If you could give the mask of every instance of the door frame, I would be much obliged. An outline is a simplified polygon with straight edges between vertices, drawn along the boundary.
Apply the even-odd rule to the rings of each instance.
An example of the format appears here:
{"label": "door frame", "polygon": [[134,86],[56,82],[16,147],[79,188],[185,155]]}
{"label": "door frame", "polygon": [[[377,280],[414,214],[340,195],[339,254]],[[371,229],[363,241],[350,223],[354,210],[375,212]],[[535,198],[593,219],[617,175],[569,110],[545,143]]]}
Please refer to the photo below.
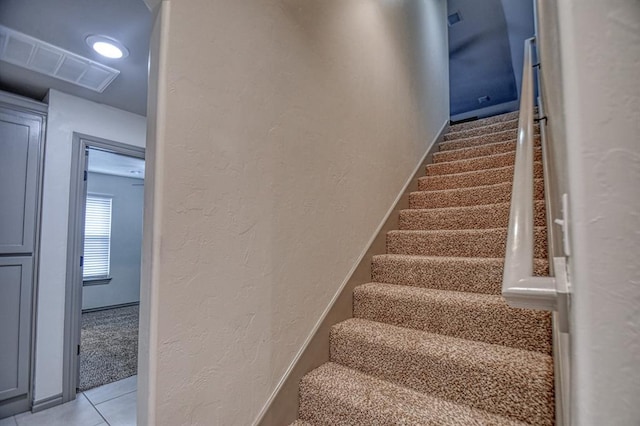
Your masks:
{"label": "door frame", "polygon": [[82,304],[82,288],[83,284],[80,260],[83,253],[86,182],[84,175],[87,149],[92,148],[137,158],[145,159],[145,148],[135,146],[80,133],[74,132],[72,142],[72,154],[70,188],[66,276],[63,361],[63,382],[62,403],[67,402],[75,399],[77,393],[76,384],[79,377],[79,358]]}

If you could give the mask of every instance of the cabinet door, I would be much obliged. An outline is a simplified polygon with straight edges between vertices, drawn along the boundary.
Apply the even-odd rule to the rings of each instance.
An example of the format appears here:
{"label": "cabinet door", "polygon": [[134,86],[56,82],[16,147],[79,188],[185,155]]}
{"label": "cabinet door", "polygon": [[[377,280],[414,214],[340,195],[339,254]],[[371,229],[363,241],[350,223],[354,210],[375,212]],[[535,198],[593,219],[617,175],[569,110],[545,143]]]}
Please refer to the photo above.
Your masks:
{"label": "cabinet door", "polygon": [[34,237],[36,220],[37,184],[40,141],[42,126],[42,119],[37,116],[24,112],[14,111],[0,106],[0,254],[31,254],[34,249]]}
{"label": "cabinet door", "polygon": [[29,370],[31,323],[31,294],[33,261],[31,256],[16,256],[12,257],[0,257],[0,401],[27,394],[29,383]]}

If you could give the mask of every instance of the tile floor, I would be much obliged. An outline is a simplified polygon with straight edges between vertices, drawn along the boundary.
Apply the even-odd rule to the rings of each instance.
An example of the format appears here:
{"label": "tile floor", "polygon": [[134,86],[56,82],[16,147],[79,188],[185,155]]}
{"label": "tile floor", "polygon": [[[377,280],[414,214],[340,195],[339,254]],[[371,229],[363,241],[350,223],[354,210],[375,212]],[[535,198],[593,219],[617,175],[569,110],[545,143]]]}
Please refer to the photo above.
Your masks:
{"label": "tile floor", "polygon": [[136,426],[136,417],[137,375],[128,378],[92,389],[78,394],[76,400],[36,413],[28,412],[0,420],[0,426]]}

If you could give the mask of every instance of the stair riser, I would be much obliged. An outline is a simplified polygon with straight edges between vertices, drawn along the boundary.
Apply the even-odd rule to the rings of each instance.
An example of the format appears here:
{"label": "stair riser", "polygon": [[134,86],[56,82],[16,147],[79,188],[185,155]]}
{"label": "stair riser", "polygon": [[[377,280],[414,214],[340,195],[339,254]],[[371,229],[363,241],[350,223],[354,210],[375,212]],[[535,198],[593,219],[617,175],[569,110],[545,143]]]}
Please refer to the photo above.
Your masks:
{"label": "stair riser", "polygon": [[446,151],[439,151],[432,156],[433,163],[438,163],[463,160],[478,157],[501,154],[509,152],[514,152],[516,149],[516,141],[508,141],[510,142],[505,142],[483,145],[475,147],[463,149]]}
{"label": "stair riser", "polygon": [[[481,145],[468,148],[464,148],[455,150],[441,151],[434,153],[432,159],[433,163],[439,163],[464,160],[474,158],[507,153],[516,151],[516,141],[501,142]],[[538,143],[534,146],[539,147],[540,145],[540,140],[538,137]]]}
{"label": "stair riser", "polygon": [[[482,229],[508,227],[510,208],[508,202],[497,205],[490,205],[456,209],[439,209],[424,210],[412,209],[402,210],[399,215],[399,230],[444,230],[467,229]],[[545,226],[546,220],[544,201],[535,201],[534,226]]]}
{"label": "stair riser", "polygon": [[[372,257],[372,281],[378,282],[443,290],[501,295],[504,259],[491,259],[487,258],[477,259],[467,259],[437,258],[433,259],[411,258],[402,258],[381,255]],[[548,275],[548,262],[543,259],[534,259],[534,268],[536,275]]]}
{"label": "stair riser", "polygon": [[[457,150],[476,147],[484,145],[504,142],[515,141],[516,139],[516,133],[511,131],[507,131],[488,135],[481,137],[477,137],[439,143],[439,151]],[[535,135],[534,144],[540,144],[540,135]]]}
{"label": "stair riser", "polygon": [[445,298],[448,293],[438,297],[426,297],[408,292],[393,292],[387,293],[372,286],[365,285],[357,288],[354,292],[354,317],[378,322],[466,339],[507,346],[519,349],[535,351],[551,354],[551,315],[547,312],[510,308],[502,300],[479,303],[475,303]]}
{"label": "stair riser", "polygon": [[[492,169],[509,166],[513,166],[515,161],[515,152],[511,152],[502,154],[484,157],[480,157],[452,162],[430,164],[426,166],[426,176],[445,175]],[[534,149],[534,161],[538,162],[542,161],[542,153],[540,148]]]}
{"label": "stair riser", "polygon": [[[418,182],[418,191],[442,190],[489,185],[513,181],[514,166],[502,167],[504,168],[489,169],[472,172],[450,175],[445,175],[431,176],[420,178]],[[534,162],[534,178],[541,179],[543,178],[542,162]]]}
{"label": "stair riser", "polygon": [[[506,129],[493,129],[491,125],[482,129],[475,129],[471,131],[457,132],[449,132],[443,136],[443,143],[464,140],[469,140],[473,138],[490,138],[491,136],[506,133],[516,135],[508,139],[501,139],[501,141],[513,139],[517,139],[518,125],[517,127],[517,120],[515,126],[510,126]],[[540,125],[536,123],[534,125],[534,134],[540,134]],[[475,134],[469,134],[469,132],[473,133]],[[503,126],[503,123],[499,124]]]}
{"label": "stair riser", "polygon": [[491,133],[473,137],[469,138],[458,139],[454,141],[443,141],[439,146],[440,150],[444,150],[451,149],[450,146],[460,143],[465,144],[465,143],[470,144],[469,146],[480,144],[486,144],[491,143],[508,141],[517,139],[517,129],[514,129],[501,132]]}
{"label": "stair riser", "polygon": [[[547,363],[538,367],[542,369],[539,374],[534,375],[522,374],[519,365],[528,363],[529,359],[520,359],[509,362],[480,363],[474,361],[474,353],[469,353],[464,361],[457,357],[453,360],[446,356],[423,349],[429,345],[429,340],[395,344],[387,340],[383,343],[367,336],[343,333],[334,326],[330,338],[330,357],[332,361],[397,384],[447,400],[539,425],[553,425],[553,366],[550,356]],[[536,352],[520,352],[524,356],[536,354],[533,359],[540,359]],[[403,336],[397,336],[398,341]]]}
{"label": "stair riser", "polygon": [[[482,205],[510,202],[512,187],[511,183],[505,183],[491,186],[484,186],[443,191],[424,191],[411,193],[409,197],[409,207],[412,209],[428,209]],[[544,200],[544,186],[542,180],[536,179],[534,185],[534,200]]]}
{"label": "stair riser", "polygon": [[451,131],[444,135],[444,140],[447,141],[478,136],[489,133],[499,132],[507,130],[513,130],[518,128],[518,119],[509,121],[496,123],[481,127],[459,131]]}
{"label": "stair riser", "polygon": [[519,114],[517,111],[477,120],[464,123],[457,124],[450,126],[450,131],[455,132],[481,127],[501,122],[514,120],[519,118]]}
{"label": "stair riser", "polygon": [[[483,257],[496,258],[505,256],[507,235],[507,229],[495,229],[469,233],[434,233],[404,232],[392,231],[387,234],[387,253],[426,256],[476,257]],[[546,228],[537,228],[535,233],[534,258],[547,258]]]}

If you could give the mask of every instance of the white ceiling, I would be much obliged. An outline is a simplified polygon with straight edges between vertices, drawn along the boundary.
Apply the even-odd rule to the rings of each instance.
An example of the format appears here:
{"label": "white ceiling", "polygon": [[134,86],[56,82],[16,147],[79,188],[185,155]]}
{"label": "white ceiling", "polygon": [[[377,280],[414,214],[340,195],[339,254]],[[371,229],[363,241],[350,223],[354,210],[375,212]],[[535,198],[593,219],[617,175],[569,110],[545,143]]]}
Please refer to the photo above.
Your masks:
{"label": "white ceiling", "polygon": [[89,154],[88,171],[91,172],[133,178],[140,179],[144,179],[145,163],[143,159],[126,156],[113,153],[96,149],[89,149]]}
{"label": "white ceiling", "polygon": [[[146,116],[147,85],[149,42],[152,24],[151,13],[143,0],[0,0],[0,24],[119,70],[120,74],[102,94],[1,61],[0,62],[0,89],[26,96],[39,100],[43,99],[50,87],[80,97]],[[85,42],[85,38],[92,34],[105,35],[116,39],[126,46],[130,55],[122,60],[107,59],[94,52]]]}

